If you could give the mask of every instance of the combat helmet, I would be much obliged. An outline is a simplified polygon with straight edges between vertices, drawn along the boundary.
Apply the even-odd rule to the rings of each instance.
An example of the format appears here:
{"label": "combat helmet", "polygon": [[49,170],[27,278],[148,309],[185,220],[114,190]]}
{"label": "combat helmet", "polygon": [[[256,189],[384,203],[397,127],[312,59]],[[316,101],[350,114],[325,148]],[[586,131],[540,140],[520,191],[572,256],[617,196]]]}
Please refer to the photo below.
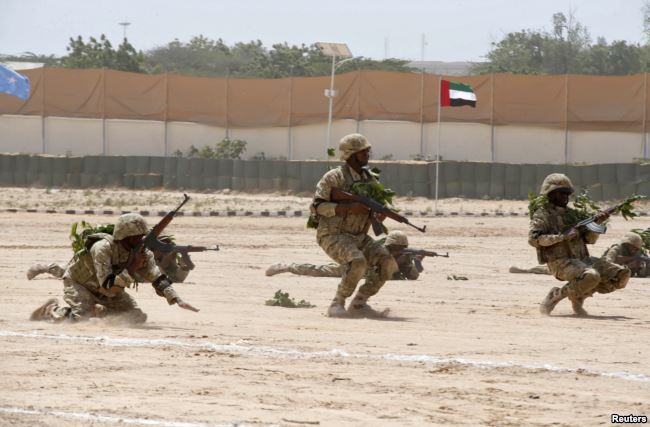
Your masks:
{"label": "combat helmet", "polygon": [[371,148],[371,144],[367,141],[366,137],[361,134],[357,133],[353,133],[345,136],[340,140],[339,146],[340,156],[340,160],[347,161],[353,154],[363,150]]}
{"label": "combat helmet", "polygon": [[552,173],[545,178],[541,186],[540,193],[542,195],[547,195],[555,190],[561,189],[565,189],[569,191],[569,193],[573,193],[574,189],[573,185],[571,181],[566,175],[559,173]]}
{"label": "combat helmet", "polygon": [[148,231],[148,227],[144,218],[140,214],[134,213],[129,213],[127,214],[121,215],[115,225],[113,235],[114,240],[118,241],[131,236],[145,235]]}
{"label": "combat helmet", "polygon": [[408,239],[405,233],[401,231],[391,231],[387,236],[385,241],[385,245],[388,246],[392,245],[408,247]]}
{"label": "combat helmet", "polygon": [[622,243],[631,245],[632,246],[638,249],[642,249],[643,245],[643,242],[641,238],[638,234],[631,232],[629,232],[624,235],[621,241]]}

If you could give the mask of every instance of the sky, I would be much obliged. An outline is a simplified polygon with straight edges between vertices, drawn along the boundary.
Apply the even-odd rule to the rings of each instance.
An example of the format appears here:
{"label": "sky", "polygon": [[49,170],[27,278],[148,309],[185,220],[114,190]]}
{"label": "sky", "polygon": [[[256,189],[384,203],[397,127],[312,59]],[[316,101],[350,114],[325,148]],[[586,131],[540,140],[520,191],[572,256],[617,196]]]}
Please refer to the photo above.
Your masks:
{"label": "sky", "polygon": [[[551,17],[555,12],[573,13],[577,20],[588,28],[593,40],[602,35],[607,41],[622,40],[635,43],[644,42],[642,30],[642,8],[646,0],[343,0],[312,1],[308,0],[182,0],[178,1],[152,0],[0,0],[0,54],[34,53],[64,55],[70,38],[79,35],[85,38],[106,34],[115,46],[121,42],[124,28],[119,22],[131,22],[126,29],[128,39],[137,49],[145,51],[177,39],[184,42],[200,34],[212,39],[222,38],[229,46],[240,41],[260,40],[268,47],[275,43],[310,44],[320,41],[345,42],[354,55],[380,60],[387,57],[413,60],[466,61],[481,61],[493,42],[499,42],[507,33],[524,29],[551,30]],[[426,43],[422,49],[423,34]]]}

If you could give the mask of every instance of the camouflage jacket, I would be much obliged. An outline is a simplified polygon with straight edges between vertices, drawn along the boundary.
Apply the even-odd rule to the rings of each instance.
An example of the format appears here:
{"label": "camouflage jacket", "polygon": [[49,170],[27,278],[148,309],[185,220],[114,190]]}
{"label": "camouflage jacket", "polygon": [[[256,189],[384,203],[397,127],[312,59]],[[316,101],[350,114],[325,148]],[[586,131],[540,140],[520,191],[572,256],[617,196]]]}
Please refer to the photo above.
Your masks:
{"label": "camouflage jacket", "polygon": [[620,243],[616,243],[608,248],[603,254],[603,258],[607,261],[614,263],[618,263],[617,260],[618,257],[628,257],[634,255],[624,245]]}
{"label": "camouflage jacket", "polygon": [[364,169],[360,175],[346,164],[334,169],[328,171],[320,180],[317,184],[313,205],[318,216],[318,222],[317,237],[320,241],[321,237],[346,233],[354,235],[367,234],[371,224],[369,212],[361,214],[336,214],[335,210],[338,203],[330,202],[330,193],[332,188],[338,188],[349,191],[354,183],[359,182],[368,182],[377,180]]}
{"label": "camouflage jacket", "polygon": [[[125,249],[118,243],[114,241],[112,236],[108,234],[97,234],[98,241],[92,245],[88,251],[80,255],[76,255],[70,263],[64,274],[64,279],[69,279],[83,286],[94,294],[112,297],[123,291],[125,287],[130,287],[135,281],[125,268],[129,257],[129,251]],[[152,253],[146,249],[146,265],[137,271],[137,275],[145,281],[152,282],[159,278],[162,274],[156,264]],[[163,291],[164,296],[171,305],[178,296],[171,285]],[[110,275],[115,275],[114,286],[107,290],[101,286],[107,280]]]}
{"label": "camouflage jacket", "polygon": [[528,239],[528,243],[537,249],[538,260],[540,264],[552,263],[558,260],[569,258],[585,259],[589,257],[589,253],[586,245],[595,243],[599,235],[586,229],[579,231],[578,237],[572,239],[568,239],[561,233],[568,227],[565,223],[564,218],[569,208],[564,208],[549,204],[538,209],[533,215],[530,225]]}

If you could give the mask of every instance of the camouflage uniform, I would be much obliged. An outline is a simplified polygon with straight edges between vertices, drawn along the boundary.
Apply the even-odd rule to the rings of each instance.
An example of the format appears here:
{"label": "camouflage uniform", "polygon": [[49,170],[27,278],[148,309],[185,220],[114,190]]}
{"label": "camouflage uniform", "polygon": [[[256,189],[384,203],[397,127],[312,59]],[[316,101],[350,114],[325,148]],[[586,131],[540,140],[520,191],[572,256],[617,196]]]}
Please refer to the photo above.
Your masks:
{"label": "camouflage uniform", "polygon": [[[650,264],[636,257],[639,255],[643,255],[643,242],[640,236],[636,233],[630,232],[623,237],[620,242],[611,246],[604,252],[603,257],[611,263],[616,263],[625,265],[630,269],[633,276],[642,277],[648,277],[650,268]],[[619,257],[633,258],[626,262],[620,262]]]}
{"label": "camouflage uniform", "polygon": [[[567,225],[563,220],[569,209],[548,203],[535,212],[531,221],[528,239],[529,244],[537,249],[538,261],[542,264],[547,264],[551,273],[559,280],[569,282],[561,288],[554,287],[540,306],[542,313],[549,314],[558,302],[565,297],[570,298],[575,314],[587,314],[582,308],[583,300],[595,292],[606,293],[625,287],[630,274],[629,268],[609,262],[604,258],[599,259],[590,256],[586,245],[595,243],[599,235],[586,229],[579,231],[577,238],[568,238],[563,233]],[[573,187],[567,176],[560,174],[550,174],[544,181],[540,194],[547,195],[556,189],[566,189],[573,192]]]}
{"label": "camouflage uniform", "polygon": [[[613,264],[617,264],[617,257],[629,257],[637,255],[639,252],[632,253],[630,245],[636,247],[638,251],[642,250],[643,244],[641,238],[635,233],[627,233],[620,242],[611,246],[604,252],[602,256],[607,261]],[[650,266],[644,262],[639,260],[633,260],[629,262],[618,262],[618,264],[624,265],[631,269],[632,275],[643,277],[647,277],[647,271]],[[511,266],[509,272],[512,273],[523,273],[542,274],[551,275],[549,268],[545,265],[540,265],[530,268],[522,268]]]}
{"label": "camouflage uniform", "polygon": [[[317,265],[305,263],[301,264],[295,263],[290,264],[277,264],[270,267],[274,269],[273,274],[266,275],[274,275],[280,273],[288,272],[297,275],[316,277],[342,277],[343,273],[343,266],[333,263],[321,265]],[[417,280],[420,274],[411,256],[411,262],[400,265],[398,263],[398,271],[394,273],[390,280]]]}
{"label": "camouflage uniform", "polygon": [[[355,182],[367,182],[376,180],[365,168],[359,174],[347,164],[326,172],[317,185],[312,206],[318,217],[317,242],[329,257],[342,266],[342,279],[327,314],[340,315],[347,298],[351,296],[362,277],[366,276],[365,282],[358,290],[354,300],[354,306],[365,305],[368,298],[376,294],[397,269],[397,264],[384,246],[367,235],[371,223],[369,211],[359,214],[352,213],[336,214],[337,203],[330,201],[330,192],[333,187],[349,191]],[[346,160],[355,153],[370,148],[365,138],[358,134],[352,134],[343,138],[339,146],[341,153],[341,160]]]}
{"label": "camouflage uniform", "polygon": [[[95,242],[85,253],[77,254],[63,274],[64,292],[64,300],[69,306],[61,306],[51,300],[32,314],[32,320],[47,320],[60,321],[66,319],[78,320],[90,317],[95,313],[96,305],[103,306],[106,314],[125,314],[132,322],[141,323],[146,321],[146,314],[138,307],[136,301],[124,290],[135,282],[126,267],[130,252],[121,245],[119,240],[131,236],[147,233],[146,223],[139,214],[127,214],[121,216],[116,225],[114,236],[100,233],[89,236]],[[149,250],[145,250],[146,261],[144,266],[137,271],[138,275],[152,284],[158,295],[165,297],[170,305],[178,301],[178,296],[168,279],[160,271],[156,265],[152,254]],[[114,284],[110,287],[106,285],[112,278]]]}

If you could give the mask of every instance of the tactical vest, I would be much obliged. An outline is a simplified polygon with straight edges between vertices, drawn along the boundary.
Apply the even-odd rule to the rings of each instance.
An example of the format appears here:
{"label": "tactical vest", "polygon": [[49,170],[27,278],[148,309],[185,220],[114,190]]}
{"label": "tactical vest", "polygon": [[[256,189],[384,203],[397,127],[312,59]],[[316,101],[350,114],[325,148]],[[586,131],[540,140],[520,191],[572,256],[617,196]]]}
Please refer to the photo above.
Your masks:
{"label": "tactical vest", "polygon": [[[101,293],[106,296],[113,296],[124,290],[119,286],[115,286],[108,290],[101,288],[101,284],[97,283],[96,271],[92,257],[90,254],[90,249],[93,245],[102,240],[108,241],[111,245],[111,247],[115,244],[112,235],[104,233],[97,233],[88,236],[85,243],[86,251],[81,251],[75,255],[65,274],[66,277],[83,286],[90,290]],[[113,272],[116,273],[119,266],[113,266]]]}
{"label": "tactical vest", "polygon": [[[347,233],[356,235],[361,234],[367,234],[371,224],[370,219],[370,214],[346,214],[340,215],[336,215],[332,217],[325,217],[318,214],[318,226],[317,237]],[[375,179],[364,169],[361,173],[361,180],[355,181],[350,170],[349,166],[346,164],[339,167],[342,172],[344,178],[344,182],[340,187],[342,190],[350,192],[353,184],[357,182],[368,182]]]}

